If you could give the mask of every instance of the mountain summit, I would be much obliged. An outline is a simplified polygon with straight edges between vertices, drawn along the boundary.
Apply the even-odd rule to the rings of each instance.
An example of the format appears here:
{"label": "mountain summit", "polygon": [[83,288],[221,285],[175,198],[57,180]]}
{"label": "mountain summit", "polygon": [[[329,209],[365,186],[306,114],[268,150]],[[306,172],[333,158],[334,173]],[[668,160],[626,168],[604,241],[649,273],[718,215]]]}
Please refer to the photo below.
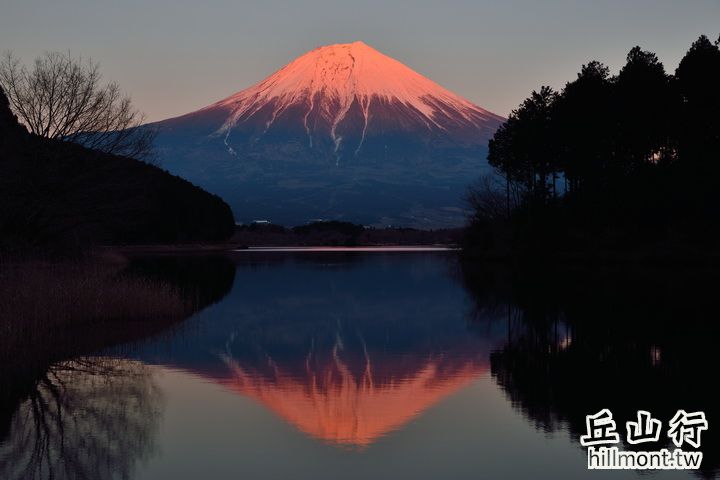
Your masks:
{"label": "mountain summit", "polygon": [[247,133],[264,135],[275,125],[284,129],[301,124],[306,133],[308,146],[313,147],[313,137],[316,143],[331,140],[333,151],[339,157],[343,154],[360,155],[366,138],[404,132],[441,137],[457,141],[475,141],[489,138],[497,126],[499,118],[445,89],[402,64],[361,42],[320,47],[300,57],[258,84],[229,97],[202,111],[226,109],[229,115],[219,131],[228,134],[249,125]]}
{"label": "mountain summit", "polygon": [[296,224],[315,218],[339,218],[359,222],[435,226],[458,223],[461,192],[468,181],[482,172],[487,142],[503,119],[477,106],[364,43],[356,42],[319,47],[301,56],[261,82],[196,112],[160,122],[160,145],[165,154],[164,165],[172,171],[228,198],[239,220],[266,217],[277,222]]}

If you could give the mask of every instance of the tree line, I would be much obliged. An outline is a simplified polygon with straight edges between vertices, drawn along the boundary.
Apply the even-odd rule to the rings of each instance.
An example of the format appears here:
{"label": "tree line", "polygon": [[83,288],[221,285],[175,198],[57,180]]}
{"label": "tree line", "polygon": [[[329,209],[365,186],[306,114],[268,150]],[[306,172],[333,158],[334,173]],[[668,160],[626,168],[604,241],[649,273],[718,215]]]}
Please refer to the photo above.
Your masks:
{"label": "tree line", "polygon": [[613,247],[652,242],[708,241],[720,234],[720,187],[720,43],[702,35],[689,49],[673,74],[668,73],[656,54],[636,46],[628,53],[626,63],[616,75],[611,75],[609,68],[596,60],[583,65],[576,78],[559,91],[544,86],[530,95],[497,131],[489,144],[488,160],[497,175],[483,179],[470,190],[468,198],[473,209],[468,241],[472,247],[496,249],[503,240],[518,245],[574,249],[590,246]]}

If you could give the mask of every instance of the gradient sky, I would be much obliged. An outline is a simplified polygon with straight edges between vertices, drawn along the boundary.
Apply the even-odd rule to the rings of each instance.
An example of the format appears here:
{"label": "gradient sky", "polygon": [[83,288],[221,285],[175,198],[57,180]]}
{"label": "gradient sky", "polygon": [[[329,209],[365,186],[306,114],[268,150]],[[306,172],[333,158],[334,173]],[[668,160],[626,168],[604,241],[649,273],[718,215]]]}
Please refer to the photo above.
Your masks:
{"label": "gradient sky", "polygon": [[258,82],[296,57],[317,46],[361,40],[481,106],[504,116],[532,91],[544,84],[559,87],[574,77],[580,66],[593,58],[605,62],[615,71],[622,65],[628,50],[636,44],[655,52],[672,72],[688,47],[702,32],[716,39],[720,33],[720,0],[461,0],[429,1],[357,0],[353,1],[329,0],[243,2],[236,0],[0,0],[0,50],[11,50],[28,61],[45,50],[69,50],[76,55],[88,56],[101,63],[105,78],[117,81],[152,121],[193,111]]}

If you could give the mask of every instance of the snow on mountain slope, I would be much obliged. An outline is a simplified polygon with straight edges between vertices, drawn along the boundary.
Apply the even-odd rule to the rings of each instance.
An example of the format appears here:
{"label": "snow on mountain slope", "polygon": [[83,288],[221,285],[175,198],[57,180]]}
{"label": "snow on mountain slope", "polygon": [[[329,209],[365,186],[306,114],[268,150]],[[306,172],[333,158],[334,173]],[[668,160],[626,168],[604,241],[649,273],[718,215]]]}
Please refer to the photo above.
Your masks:
{"label": "snow on mountain slope", "polygon": [[356,136],[352,151],[356,156],[361,150],[366,137],[376,125],[386,133],[409,132],[440,135],[454,140],[487,141],[502,119],[438,85],[397,61],[360,42],[320,47],[303,55],[259,83],[189,115],[198,117],[219,112],[225,117],[214,133],[223,136],[230,153],[237,151],[230,145],[229,134],[233,129],[247,129],[249,137],[258,138],[280,123],[301,125],[307,139],[308,146],[312,147],[314,138],[329,137],[334,154],[339,152],[345,138]]}
{"label": "snow on mountain slope", "polygon": [[361,42],[320,47],[300,57],[258,84],[229,97],[207,108],[230,107],[233,112],[221,129],[226,130],[251,117],[272,100],[279,100],[266,127],[270,127],[277,116],[291,105],[307,103],[308,108],[302,120],[309,136],[308,118],[314,111],[331,125],[331,136],[337,141],[336,130],[354,102],[358,101],[363,113],[363,128],[367,129],[371,98],[376,96],[388,102],[398,101],[414,111],[414,117],[431,131],[433,126],[446,130],[441,121],[441,115],[455,115],[454,121],[460,123],[498,120],[495,116],[447,90],[395,60],[386,56]]}
{"label": "snow on mountain slope", "polygon": [[[435,201],[442,202],[446,211],[458,212],[463,189],[484,168],[487,143],[503,119],[442,87],[399,62],[360,42],[319,47],[301,56],[257,84],[197,111],[158,123],[163,164],[170,170],[228,198],[237,209],[256,209],[247,217],[235,211],[239,219],[268,216],[282,210],[283,221],[299,223],[308,218],[341,218],[369,222],[374,217],[363,198],[365,188],[372,188],[388,202],[398,205],[412,217],[429,214],[435,223],[443,214],[425,206]],[[299,209],[301,202],[307,212],[285,216],[288,209]],[[379,212],[378,219],[391,220],[399,217]],[[292,198],[293,205],[283,210],[282,203]],[[258,197],[271,210],[256,206]],[[358,214],[358,205],[363,205],[363,215]],[[448,223],[458,224],[458,217]]]}

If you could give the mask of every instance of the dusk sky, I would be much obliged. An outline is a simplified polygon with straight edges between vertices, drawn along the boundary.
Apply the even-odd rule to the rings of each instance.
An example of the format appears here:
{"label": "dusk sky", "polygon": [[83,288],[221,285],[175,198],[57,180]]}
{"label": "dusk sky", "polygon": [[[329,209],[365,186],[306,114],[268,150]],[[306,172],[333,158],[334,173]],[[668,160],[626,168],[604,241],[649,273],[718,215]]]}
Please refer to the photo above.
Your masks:
{"label": "dusk sky", "polygon": [[2,0],[0,10],[0,50],[10,50],[27,61],[46,50],[68,51],[99,61],[106,79],[117,81],[152,121],[190,112],[256,83],[296,57],[317,46],[361,40],[482,107],[505,116],[531,91],[544,83],[558,88],[574,77],[581,64],[596,58],[617,71],[631,46],[638,45],[657,53],[669,71],[673,71],[689,45],[703,32],[715,40],[720,33],[720,0],[611,0],[407,1],[369,0],[348,2],[333,0],[243,2],[227,0],[125,0],[121,2],[106,0]]}

